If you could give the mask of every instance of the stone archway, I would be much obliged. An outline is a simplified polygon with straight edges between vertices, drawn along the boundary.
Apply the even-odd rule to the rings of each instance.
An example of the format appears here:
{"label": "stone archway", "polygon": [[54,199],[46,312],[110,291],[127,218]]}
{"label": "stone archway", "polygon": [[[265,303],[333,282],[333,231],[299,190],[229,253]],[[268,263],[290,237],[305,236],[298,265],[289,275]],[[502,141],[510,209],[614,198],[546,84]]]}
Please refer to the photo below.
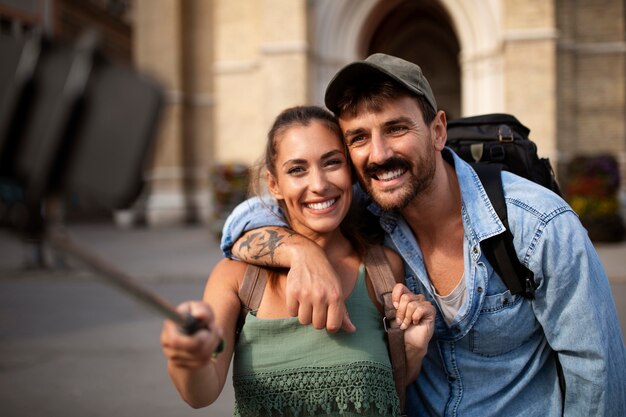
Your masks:
{"label": "stone archway", "polygon": [[[364,42],[367,46],[367,55],[378,52],[394,55],[418,64],[428,79],[435,94],[439,108],[445,110],[449,119],[459,117],[461,113],[461,81],[459,59],[460,46],[448,15],[442,7],[434,2],[402,2],[387,12],[373,29],[368,40],[364,38]],[[383,14],[373,10],[371,14],[375,16]]]}
{"label": "stone archway", "polygon": [[[440,0],[436,2],[415,2],[380,0],[319,0],[311,3],[309,17],[312,37],[311,41],[310,94],[313,102],[322,103],[325,87],[337,70],[348,62],[363,58],[381,42],[402,51],[402,44],[408,44],[408,50],[413,39],[403,39],[398,35],[403,32],[384,21],[388,17],[396,21],[402,18],[402,7],[415,7],[414,16],[420,10],[435,19],[427,25],[433,37],[437,37],[443,32],[448,51],[447,55],[434,57],[435,65],[428,75],[441,91],[436,91],[444,103],[457,101],[458,105],[445,104],[455,116],[502,111],[504,102],[502,38],[499,3],[479,0]],[[461,98],[443,99],[448,92],[444,81],[437,81],[437,64],[445,66],[456,46],[450,44],[454,33],[458,47],[457,64],[458,74],[455,78]],[[427,68],[426,60],[418,57],[421,65]],[[387,32],[387,39],[382,34],[385,27],[392,27]],[[447,70],[456,75],[456,70]],[[440,73],[448,77],[450,73]],[[449,69],[456,67],[448,64]]]}

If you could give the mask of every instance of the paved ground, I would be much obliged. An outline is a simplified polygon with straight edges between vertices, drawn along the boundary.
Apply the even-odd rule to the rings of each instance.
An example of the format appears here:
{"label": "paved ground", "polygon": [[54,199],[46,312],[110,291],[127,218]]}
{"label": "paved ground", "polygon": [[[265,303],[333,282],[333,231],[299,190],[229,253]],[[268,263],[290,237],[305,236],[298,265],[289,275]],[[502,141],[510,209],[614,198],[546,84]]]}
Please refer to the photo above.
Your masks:
{"label": "paved ground", "polygon": [[[208,409],[192,410],[179,399],[168,379],[158,341],[161,319],[125,295],[107,285],[76,263],[70,261],[67,269],[54,268],[50,270],[24,269],[24,261],[33,254],[17,241],[0,230],[0,415],[8,417],[36,416],[65,417],[72,416],[141,417],[230,416],[232,408],[232,388],[228,385],[219,401]],[[221,256],[215,238],[202,228],[119,229],[106,224],[72,225],[70,230],[78,241],[132,275],[140,282],[175,304],[181,301],[200,296],[208,272]],[[626,244],[597,246],[611,281],[623,330],[626,326]]]}
{"label": "paved ground", "polygon": [[[210,409],[193,410],[180,400],[169,380],[158,340],[162,319],[113,287],[105,284],[81,265],[70,263],[70,269],[54,269],[46,271],[23,268],[24,260],[32,254],[17,241],[0,232],[0,415],[4,417],[46,416],[51,417],[111,417],[147,417],[232,416],[233,392],[229,384],[218,401]],[[74,236],[105,259],[112,261],[156,293],[176,304],[187,299],[198,299],[201,295],[207,274],[221,256],[214,238],[203,228],[172,228],[123,230],[104,225],[72,226]]]}

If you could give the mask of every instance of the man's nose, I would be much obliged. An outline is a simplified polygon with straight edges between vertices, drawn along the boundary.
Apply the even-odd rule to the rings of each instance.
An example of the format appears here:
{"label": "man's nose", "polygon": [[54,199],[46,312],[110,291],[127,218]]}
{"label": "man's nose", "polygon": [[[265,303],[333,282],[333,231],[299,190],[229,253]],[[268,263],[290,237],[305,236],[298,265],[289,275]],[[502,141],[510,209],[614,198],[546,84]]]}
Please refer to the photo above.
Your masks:
{"label": "man's nose", "polygon": [[383,135],[377,134],[373,134],[371,138],[371,143],[369,159],[369,163],[375,163],[380,164],[386,161],[392,156],[393,152],[384,139]]}

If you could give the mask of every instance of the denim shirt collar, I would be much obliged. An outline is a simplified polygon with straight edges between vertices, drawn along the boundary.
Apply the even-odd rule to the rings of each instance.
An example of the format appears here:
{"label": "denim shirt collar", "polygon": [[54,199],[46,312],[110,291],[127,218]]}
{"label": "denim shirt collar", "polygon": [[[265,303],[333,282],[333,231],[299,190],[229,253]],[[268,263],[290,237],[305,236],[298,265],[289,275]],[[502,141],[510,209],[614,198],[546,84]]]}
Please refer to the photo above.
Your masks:
{"label": "denim shirt collar", "polygon": [[[455,167],[461,194],[462,214],[466,238],[471,236],[473,241],[480,242],[492,236],[502,233],[505,229],[490,201],[478,176],[468,163],[464,161],[449,148],[445,148],[442,153],[445,160]],[[380,224],[387,233],[391,234],[402,218],[401,214],[397,212],[385,211],[372,201],[369,202],[368,208],[372,213],[380,217]]]}

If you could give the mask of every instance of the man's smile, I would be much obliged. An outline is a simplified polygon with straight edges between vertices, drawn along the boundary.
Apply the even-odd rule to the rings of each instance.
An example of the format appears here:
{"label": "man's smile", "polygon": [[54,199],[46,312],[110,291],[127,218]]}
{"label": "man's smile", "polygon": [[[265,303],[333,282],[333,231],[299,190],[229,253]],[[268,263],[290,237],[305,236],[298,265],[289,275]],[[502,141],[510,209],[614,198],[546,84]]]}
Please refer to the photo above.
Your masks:
{"label": "man's smile", "polygon": [[374,175],[371,177],[380,181],[389,181],[398,178],[404,174],[407,170],[403,168],[399,168],[391,171],[385,171]]}

